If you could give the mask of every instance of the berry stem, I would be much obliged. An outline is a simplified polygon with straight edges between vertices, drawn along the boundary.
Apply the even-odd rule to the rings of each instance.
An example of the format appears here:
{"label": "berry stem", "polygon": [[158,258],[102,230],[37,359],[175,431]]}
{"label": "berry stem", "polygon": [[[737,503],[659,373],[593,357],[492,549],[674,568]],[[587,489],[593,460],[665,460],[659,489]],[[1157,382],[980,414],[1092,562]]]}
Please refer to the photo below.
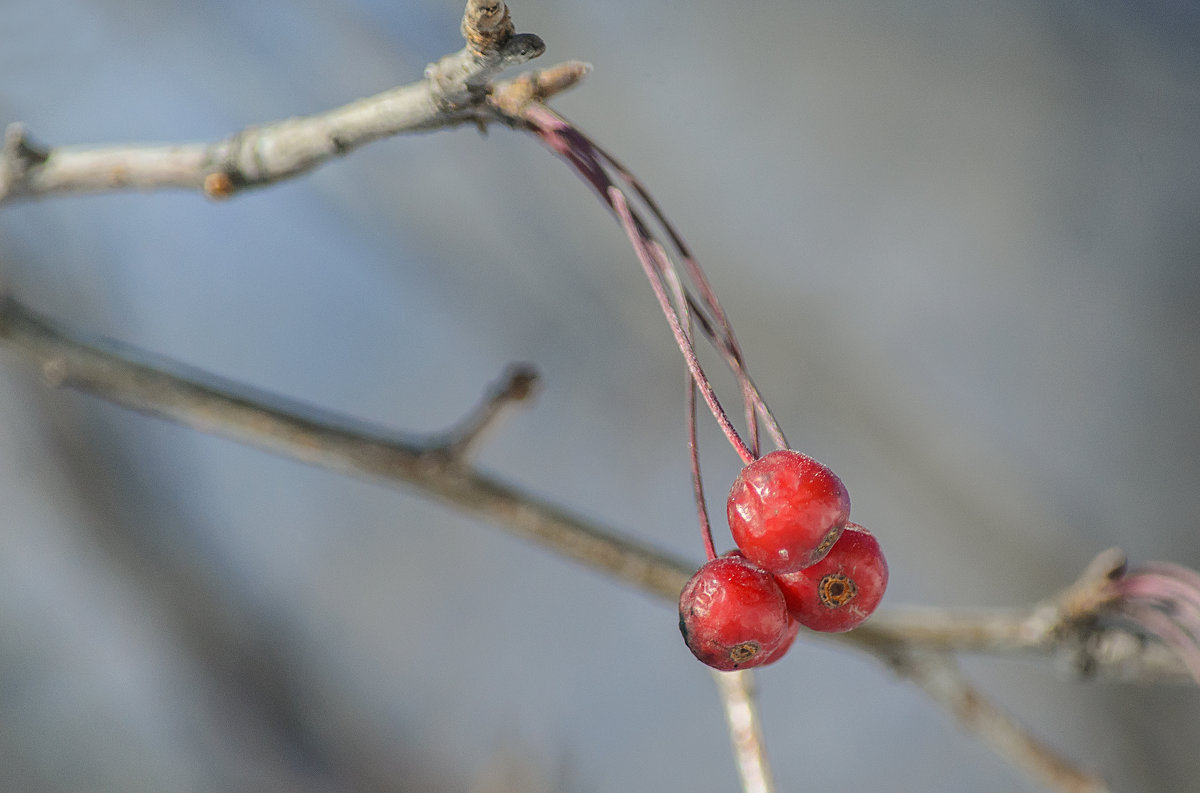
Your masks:
{"label": "berry stem", "polygon": [[[696,413],[696,382],[689,369],[687,376],[687,390],[685,398],[685,415],[692,483],[700,526],[707,559],[711,561],[717,557],[704,491],[699,458]],[[693,322],[689,301],[676,274],[672,273],[672,277],[667,278],[672,290],[677,313],[684,319],[682,324],[685,335],[690,342],[693,337]],[[754,451],[757,451],[757,437],[754,437]]]}
{"label": "berry stem", "polygon": [[[773,439],[782,447],[787,444],[764,400],[746,374],[741,352],[725,314],[717,302],[711,286],[679,235],[667,220],[653,199],[630,172],[567,121],[540,103],[531,103],[522,110],[522,118],[544,143],[561,156],[592,186],[618,217],[648,277],[694,380],[715,418],[737,453],[747,464],[757,458],[759,450],[757,414],[764,416]],[[685,303],[692,306],[706,336],[721,354],[740,383],[752,443],[749,447],[736,432],[716,397],[710,382],[700,366],[689,334],[683,333],[679,310],[672,308],[661,279],[667,277],[679,278],[674,262],[635,211],[631,208],[625,195],[609,176],[610,169],[643,201],[670,238],[700,294],[698,299],[680,286]]]}
{"label": "berry stem", "polygon": [[622,192],[616,186],[610,186],[606,192],[610,204],[618,216],[651,284],[652,289],[662,309],[677,343],[684,356],[694,381],[726,437],[745,463],[753,462],[756,458],[732,424],[720,403],[698,359],[693,345],[684,331],[677,313],[673,310],[663,282],[664,271],[674,275],[674,270],[663,262],[669,262],[661,245],[654,247],[648,246],[644,236],[639,229],[639,221],[630,209]]}
{"label": "berry stem", "polygon": [[[635,175],[605,150],[591,142],[592,148],[630,187],[643,202],[668,235],[696,288],[699,298],[699,305],[705,310],[697,310],[704,333],[722,354],[741,386],[747,414],[747,424],[756,458],[759,452],[756,413],[762,418],[773,441],[779,449],[790,448],[778,423],[747,372],[743,355],[730,323],[707,277],[682,237],[661,210],[652,196]],[[710,314],[715,322],[708,319],[706,314]]]}
{"label": "berry stem", "polygon": [[712,560],[717,556],[705,499],[699,459],[696,419],[696,388],[694,380],[689,371],[688,376],[686,403],[689,452],[694,493],[704,546],[707,560]]}

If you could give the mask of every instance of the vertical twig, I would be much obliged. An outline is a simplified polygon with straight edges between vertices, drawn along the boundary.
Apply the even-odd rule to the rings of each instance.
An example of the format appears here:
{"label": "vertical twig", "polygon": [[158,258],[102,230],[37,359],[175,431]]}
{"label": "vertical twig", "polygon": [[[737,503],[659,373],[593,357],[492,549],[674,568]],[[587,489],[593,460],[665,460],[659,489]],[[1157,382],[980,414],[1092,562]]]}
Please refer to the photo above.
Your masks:
{"label": "vertical twig", "polygon": [[730,734],[736,764],[744,793],[774,793],[775,787],[766,753],[755,695],[753,675],[751,671],[722,672],[713,670],[712,674],[720,693]]}

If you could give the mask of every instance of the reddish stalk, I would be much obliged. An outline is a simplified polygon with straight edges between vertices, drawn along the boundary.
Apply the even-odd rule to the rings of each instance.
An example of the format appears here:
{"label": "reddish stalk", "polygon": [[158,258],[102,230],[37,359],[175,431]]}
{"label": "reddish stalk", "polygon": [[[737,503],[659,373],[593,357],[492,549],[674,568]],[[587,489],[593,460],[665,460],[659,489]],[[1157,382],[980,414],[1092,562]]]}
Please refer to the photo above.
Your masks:
{"label": "reddish stalk", "polygon": [[[685,405],[685,418],[687,429],[690,469],[695,501],[707,560],[711,561],[717,557],[704,491],[699,457],[696,414],[696,382],[689,369]],[[680,281],[674,271],[669,271],[668,280],[677,311],[683,319],[683,329],[689,341],[693,339],[693,323],[689,304]],[[756,433],[752,440],[752,451],[757,453],[758,439]]]}
{"label": "reddish stalk", "polygon": [[707,337],[722,354],[741,386],[747,410],[747,424],[756,455],[758,451],[758,434],[756,413],[762,418],[770,435],[778,448],[789,448],[783,432],[756,386],[749,378],[743,355],[730,323],[706,275],[691,252],[685,241],[659,207],[656,201],[636,176],[604,149],[589,140],[591,147],[630,187],[643,202],[670,238],[680,259],[694,284],[706,313],[711,314],[715,322],[702,321],[702,327]]}
{"label": "reddish stalk", "polygon": [[607,189],[608,201],[621,222],[650,281],[652,289],[662,309],[677,343],[684,356],[693,380],[722,430],[733,447],[745,463],[753,462],[756,458],[730,421],[700,363],[690,339],[684,330],[677,313],[672,308],[664,283],[664,264],[670,267],[660,246],[656,251],[646,242],[646,238],[641,232],[639,220],[630,209],[623,193],[613,185]]}
{"label": "reddish stalk", "polygon": [[[568,122],[544,106],[535,103],[524,108],[523,117],[530,129],[571,165],[617,215],[641,262],[699,390],[732,446],[747,464],[758,457],[758,417],[762,417],[774,442],[782,448],[786,446],[786,439],[757,388],[747,375],[743,357],[727,317],[706,277],[679,234],[662,213],[651,196],[630,172]],[[748,445],[735,430],[698,362],[691,336],[683,330],[682,314],[690,306],[702,331],[722,356],[738,381],[742,394],[750,440]],[[675,264],[609,174],[609,170],[616,174],[645,205],[667,234],[695,287],[695,294],[682,286],[683,303],[676,307],[670,306],[663,278],[679,278]]]}

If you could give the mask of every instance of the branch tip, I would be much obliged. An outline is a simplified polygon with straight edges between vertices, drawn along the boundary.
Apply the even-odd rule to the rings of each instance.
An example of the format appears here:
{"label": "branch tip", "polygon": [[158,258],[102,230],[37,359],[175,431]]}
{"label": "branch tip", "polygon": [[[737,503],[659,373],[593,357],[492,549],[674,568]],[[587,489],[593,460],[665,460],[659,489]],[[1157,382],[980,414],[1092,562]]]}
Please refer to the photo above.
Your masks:
{"label": "branch tip", "polygon": [[498,389],[494,398],[511,402],[525,401],[534,395],[540,383],[540,373],[529,363],[517,363],[510,366],[504,375],[504,379]]}
{"label": "branch tip", "polygon": [[499,380],[492,385],[484,399],[474,410],[443,436],[441,441],[430,446],[426,454],[427,458],[461,466],[479,445],[483,436],[498,424],[500,418],[510,406],[529,400],[535,393],[540,377],[535,368],[529,363],[517,363],[509,366]]}
{"label": "branch tip", "polygon": [[1124,551],[1115,547],[1104,550],[1091,561],[1081,577],[1081,580],[1096,579],[1115,580],[1123,576],[1127,569],[1127,557]]}
{"label": "branch tip", "polygon": [[544,100],[572,87],[578,83],[594,69],[591,64],[580,61],[568,61],[548,68],[535,73],[535,89],[539,99]]}
{"label": "branch tip", "polygon": [[545,69],[527,72],[493,85],[489,97],[489,104],[510,119],[520,118],[525,108],[532,102],[543,102],[557,94],[573,87],[592,71],[592,65],[581,61],[566,61]]}
{"label": "branch tip", "polygon": [[203,183],[203,192],[208,198],[219,201],[229,199],[236,192],[236,185],[232,177],[226,171],[217,171],[205,175]]}
{"label": "branch tip", "polygon": [[468,0],[460,28],[469,48],[475,55],[482,55],[501,46],[514,34],[515,30],[506,4],[500,0]]}

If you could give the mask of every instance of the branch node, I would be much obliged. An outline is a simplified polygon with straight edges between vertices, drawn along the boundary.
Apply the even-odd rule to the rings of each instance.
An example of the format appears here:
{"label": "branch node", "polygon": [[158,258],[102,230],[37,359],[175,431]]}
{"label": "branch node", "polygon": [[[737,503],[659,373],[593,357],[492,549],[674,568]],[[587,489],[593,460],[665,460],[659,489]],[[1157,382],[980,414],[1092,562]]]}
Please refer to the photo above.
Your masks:
{"label": "branch node", "polygon": [[203,183],[203,192],[208,198],[219,201],[229,199],[236,192],[237,186],[231,175],[224,171],[216,171],[205,175]]}
{"label": "branch node", "polygon": [[1091,561],[1077,580],[1057,596],[1056,600],[1064,622],[1075,622],[1093,619],[1099,610],[1117,595],[1110,584],[1123,576],[1126,570],[1127,562],[1125,553],[1118,548],[1110,548],[1100,553]]}
{"label": "branch node", "polygon": [[522,64],[541,56],[545,52],[546,46],[543,40],[535,34],[527,33],[511,35],[499,48],[498,53],[500,57],[500,69]]}
{"label": "branch node", "polygon": [[511,364],[500,379],[492,386],[484,399],[471,413],[446,434],[443,442],[432,445],[427,452],[428,458],[439,460],[446,464],[463,464],[478,446],[483,436],[498,424],[498,420],[510,406],[527,401],[534,395],[540,378],[536,370],[528,363]]}
{"label": "branch node", "polygon": [[471,52],[477,56],[481,56],[500,47],[514,34],[515,30],[507,5],[501,0],[469,0],[461,24],[461,31]]}
{"label": "branch node", "polygon": [[0,152],[0,197],[16,191],[30,169],[46,162],[50,156],[50,150],[33,142],[25,126],[19,122],[9,124],[5,131],[3,148]]}
{"label": "branch node", "polygon": [[6,129],[4,147],[4,152],[6,156],[26,167],[38,165],[45,162],[50,157],[50,150],[46,147],[35,143],[29,135],[26,127],[21,123],[17,122],[9,125]]}
{"label": "branch node", "polygon": [[582,80],[593,69],[590,64],[579,61],[568,61],[542,70],[526,72],[512,79],[495,84],[489,98],[489,104],[508,118],[519,118],[526,107],[533,102],[543,102],[553,96],[572,87]]}

